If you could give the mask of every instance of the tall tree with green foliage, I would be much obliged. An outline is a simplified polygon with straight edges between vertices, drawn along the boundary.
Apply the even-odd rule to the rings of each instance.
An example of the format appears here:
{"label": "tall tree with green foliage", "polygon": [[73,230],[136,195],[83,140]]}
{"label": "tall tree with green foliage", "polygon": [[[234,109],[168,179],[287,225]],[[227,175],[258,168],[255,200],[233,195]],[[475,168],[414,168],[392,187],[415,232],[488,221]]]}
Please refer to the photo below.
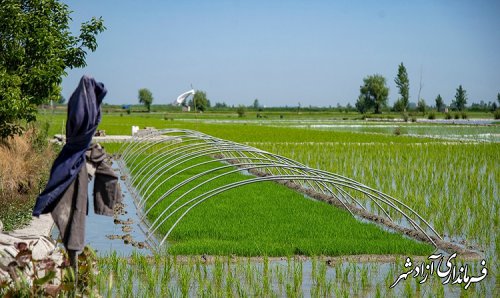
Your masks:
{"label": "tall tree with green foliage", "polygon": [[363,114],[367,112],[368,108],[368,104],[366,103],[365,98],[363,95],[360,95],[358,98],[358,99],[355,104],[356,109],[359,113]]}
{"label": "tall tree with green foliage", "polygon": [[57,105],[58,104],[62,105],[66,103],[66,98],[61,94],[58,99],[57,101]]}
{"label": "tall tree with green foliage", "polygon": [[260,108],[260,104],[258,99],[255,99],[253,103],[253,108],[257,110],[258,109]]}
{"label": "tall tree with green foliage", "polygon": [[439,93],[435,100],[436,108],[438,112],[442,112],[444,109],[444,102],[440,94]]}
{"label": "tall tree with green foliage", "polygon": [[146,107],[148,112],[150,112],[152,103],[153,101],[153,97],[152,93],[149,89],[145,88],[141,88],[143,89],[139,89],[138,94],[139,103],[144,104],[145,108]]}
{"label": "tall tree with green foliage", "polygon": [[427,107],[427,105],[424,99],[423,98],[419,99],[419,100],[417,104],[417,110],[423,113],[424,114],[425,114]]}
{"label": "tall tree with green foliage", "polygon": [[436,102],[436,108],[438,112],[442,112],[444,109],[444,102],[442,96],[441,98],[441,94],[438,94],[438,95],[435,100]]}
{"label": "tall tree with green foliage", "polygon": [[246,110],[244,105],[239,105],[236,110],[237,113],[240,118],[245,116],[245,112]]}
{"label": "tall tree with green foliage", "polygon": [[363,78],[364,85],[360,86],[360,95],[356,104],[359,112],[362,105],[364,111],[368,111],[369,109],[374,108],[375,114],[380,114],[382,108],[386,106],[387,104],[389,89],[386,85],[386,79],[381,75],[376,74]]}
{"label": "tall tree with green foliage", "polygon": [[403,109],[398,111],[405,111],[408,109],[409,101],[409,80],[408,76],[407,71],[403,63],[401,61],[401,63],[398,67],[398,73],[395,79],[395,82],[399,90],[400,97],[397,101],[394,107],[396,111],[397,110],[402,108]]}
{"label": "tall tree with green foliage", "polygon": [[62,78],[67,68],[77,68],[84,67],[87,50],[95,51],[97,47],[96,36],[105,29],[102,19],[93,18],[81,25],[79,36],[74,36],[69,29],[70,19],[70,11],[67,5],[57,0],[0,0],[0,139],[22,133],[24,129],[22,123],[36,121],[37,106],[52,100],[57,101],[60,95]]}
{"label": "tall tree with green foliage", "polygon": [[191,100],[190,105],[194,107],[195,111],[197,110],[203,112],[210,108],[210,101],[207,99],[206,92],[198,90],[197,90],[193,97],[192,102]]}
{"label": "tall tree with green foliage", "polygon": [[500,93],[497,93],[497,100],[500,106]]}
{"label": "tall tree with green foliage", "polygon": [[459,85],[459,86],[456,90],[455,98],[454,102],[453,102],[455,106],[459,111],[463,111],[465,108],[466,103],[467,105],[467,97],[466,90],[462,88],[462,85]]}

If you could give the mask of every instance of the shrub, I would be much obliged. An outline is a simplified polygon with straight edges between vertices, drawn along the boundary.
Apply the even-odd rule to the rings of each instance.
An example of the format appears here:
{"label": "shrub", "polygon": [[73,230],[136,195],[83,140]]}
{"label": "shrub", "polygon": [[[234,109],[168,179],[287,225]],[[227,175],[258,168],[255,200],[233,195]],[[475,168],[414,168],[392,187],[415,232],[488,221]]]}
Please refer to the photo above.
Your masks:
{"label": "shrub", "polygon": [[47,148],[49,135],[48,134],[50,126],[51,125],[47,122],[43,122],[43,123],[37,125],[33,124],[30,126],[29,141],[34,149],[38,152],[42,152]]}
{"label": "shrub", "polygon": [[428,119],[432,120],[436,119],[436,116],[434,112],[430,112],[428,116]]}
{"label": "shrub", "polygon": [[238,106],[238,107],[236,111],[239,117],[243,117],[245,114],[245,107],[242,105]]}
{"label": "shrub", "polygon": [[498,109],[492,114],[494,115],[494,119],[498,119],[496,120],[500,119],[500,109]]}
{"label": "shrub", "polygon": [[467,119],[468,117],[466,113],[467,112],[462,112],[461,115],[462,120],[463,119]]}
{"label": "shrub", "polygon": [[411,120],[412,122],[416,122],[417,120],[416,116],[412,116]]}
{"label": "shrub", "polygon": [[445,119],[449,120],[452,119],[452,115],[450,113],[446,113],[445,115]]}
{"label": "shrub", "polygon": [[407,113],[403,113],[402,116],[404,121],[407,122],[408,122],[409,118],[409,115]]}
{"label": "shrub", "polygon": [[393,132],[395,135],[401,135],[401,126],[400,128],[399,126],[395,128]]}
{"label": "shrub", "polygon": [[457,113],[454,114],[454,119],[460,119],[460,115]]}

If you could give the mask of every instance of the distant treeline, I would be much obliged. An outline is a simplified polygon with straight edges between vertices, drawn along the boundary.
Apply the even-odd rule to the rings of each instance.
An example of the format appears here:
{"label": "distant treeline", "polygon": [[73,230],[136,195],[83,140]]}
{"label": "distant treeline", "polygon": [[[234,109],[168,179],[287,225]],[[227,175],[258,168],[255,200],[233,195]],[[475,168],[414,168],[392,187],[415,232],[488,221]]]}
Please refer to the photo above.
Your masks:
{"label": "distant treeline", "polygon": [[[357,109],[349,103],[345,106],[338,104],[335,106],[322,107],[314,106],[288,106],[266,107],[243,106],[247,111],[262,112],[298,112],[302,113],[313,112],[357,112]],[[117,105],[104,103],[101,107],[107,112],[132,113],[146,113],[148,112],[144,105],[138,104]],[[468,111],[475,112],[493,112],[497,107],[496,103],[492,102],[485,103],[484,101],[477,103],[473,103],[465,109]],[[170,104],[153,104],[151,107],[151,112],[178,112],[182,111],[182,106],[178,106]],[[207,111],[224,112],[233,112],[242,107],[241,105],[229,105],[216,103],[215,105],[207,108]],[[55,104],[51,107],[57,111],[66,111],[66,104]],[[408,112],[418,112],[418,106],[414,103],[410,103],[409,106]],[[381,111],[386,113],[395,112],[391,107],[384,107]],[[51,105],[43,105],[39,108],[46,109],[50,109]],[[428,106],[428,109],[433,110],[437,110],[435,106]],[[453,106],[450,106],[450,110],[455,110]]]}

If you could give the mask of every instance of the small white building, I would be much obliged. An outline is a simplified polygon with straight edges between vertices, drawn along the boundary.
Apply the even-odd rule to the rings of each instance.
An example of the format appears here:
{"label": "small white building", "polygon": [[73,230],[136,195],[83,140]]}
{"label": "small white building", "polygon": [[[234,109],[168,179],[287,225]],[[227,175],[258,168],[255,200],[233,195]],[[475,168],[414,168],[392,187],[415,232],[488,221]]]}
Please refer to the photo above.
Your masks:
{"label": "small white building", "polygon": [[132,126],[132,136],[134,136],[139,130],[139,126]]}

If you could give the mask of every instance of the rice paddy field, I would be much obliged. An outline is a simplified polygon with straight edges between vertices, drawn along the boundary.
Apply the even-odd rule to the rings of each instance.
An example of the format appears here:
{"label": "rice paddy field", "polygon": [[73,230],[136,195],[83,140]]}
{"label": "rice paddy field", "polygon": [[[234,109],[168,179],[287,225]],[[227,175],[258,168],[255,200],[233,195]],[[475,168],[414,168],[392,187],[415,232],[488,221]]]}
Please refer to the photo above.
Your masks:
{"label": "rice paddy field", "polygon": [[[393,288],[389,287],[399,275],[408,271],[405,260],[408,255],[424,263],[426,256],[436,252],[423,245],[402,245],[403,250],[386,251],[374,249],[362,238],[357,239],[356,246],[339,249],[326,240],[340,231],[329,230],[336,218],[343,217],[333,211],[313,210],[320,204],[299,196],[280,217],[290,214],[306,222],[316,221],[325,225],[324,231],[304,241],[303,249],[297,250],[291,245],[289,250],[270,249],[264,254],[250,252],[252,245],[239,239],[206,257],[196,247],[206,251],[209,240],[197,241],[205,236],[192,228],[197,225],[221,225],[207,221],[195,222],[203,215],[194,216],[191,223],[179,228],[174,240],[185,237],[186,241],[172,242],[173,253],[161,253],[148,257],[136,255],[127,260],[116,255],[99,259],[100,270],[97,284],[104,296],[199,296],[336,297],[451,297],[498,297],[500,293],[500,201],[499,194],[500,172],[500,125],[491,122],[477,124],[429,123],[381,122],[308,118],[255,120],[201,115],[182,118],[182,114],[133,116],[104,113],[100,128],[108,134],[130,135],[132,124],[144,127],[191,129],[221,138],[245,144],[288,157],[309,166],[348,177],[402,200],[428,220],[444,238],[481,253],[483,258],[471,260],[458,258],[456,270],[463,264],[467,264],[472,275],[479,276],[482,268],[487,268],[487,276],[481,281],[464,288],[464,283],[442,284],[443,280],[434,274],[421,284],[421,278],[408,277]],[[239,212],[264,212],[256,210],[229,210],[231,198],[238,195],[229,193],[210,208],[215,213],[218,207],[232,217],[238,216]],[[335,259],[335,255],[390,254],[389,259],[365,262],[360,259]],[[42,115],[43,120],[50,122],[52,134],[63,132],[65,115]],[[270,189],[246,189],[248,193],[260,193],[269,198],[275,192],[290,198],[297,196],[286,189],[275,190],[276,185],[269,185]],[[276,234],[284,234],[284,239],[291,238],[304,227],[292,225]],[[277,200],[259,204],[267,207],[281,204]],[[239,231],[251,231],[243,224],[239,226],[230,225]],[[270,246],[283,247],[277,244],[280,240],[269,238]],[[119,146],[110,144],[106,146],[111,152]],[[320,239],[316,248],[311,248],[316,238]],[[394,243],[404,243],[399,240],[389,240]],[[347,221],[343,225],[355,226]],[[119,279],[131,282],[115,282]]]}
{"label": "rice paddy field", "polygon": [[[284,186],[271,182],[250,184],[221,193],[202,204],[185,217],[173,231],[166,246],[170,255],[200,255],[269,256],[322,255],[333,256],[359,254],[402,254],[423,255],[432,253],[433,246],[405,238],[398,234],[385,231],[373,224],[364,223],[355,219],[345,210],[334,208],[326,203],[306,198],[301,194]],[[140,157],[127,165],[134,169],[131,174],[142,198],[146,199],[143,210],[151,210],[147,215],[149,220],[163,237],[178,217],[174,216],[167,219],[164,210],[175,210],[205,192],[232,183],[248,180],[251,175],[234,172],[234,167],[216,170],[225,164],[206,157],[197,157],[173,167],[160,170],[166,162],[156,161],[150,171],[140,168],[146,163]],[[191,177],[204,172],[208,173],[197,179],[185,184]],[[156,205],[156,199],[173,189],[166,198]],[[162,224],[155,224],[162,218],[167,220]],[[173,188],[181,182],[185,182],[180,188]],[[218,175],[226,175],[218,179],[214,179]],[[155,169],[160,173],[152,175]],[[203,166],[194,166],[202,162]],[[145,152],[145,156],[151,153]]]}

